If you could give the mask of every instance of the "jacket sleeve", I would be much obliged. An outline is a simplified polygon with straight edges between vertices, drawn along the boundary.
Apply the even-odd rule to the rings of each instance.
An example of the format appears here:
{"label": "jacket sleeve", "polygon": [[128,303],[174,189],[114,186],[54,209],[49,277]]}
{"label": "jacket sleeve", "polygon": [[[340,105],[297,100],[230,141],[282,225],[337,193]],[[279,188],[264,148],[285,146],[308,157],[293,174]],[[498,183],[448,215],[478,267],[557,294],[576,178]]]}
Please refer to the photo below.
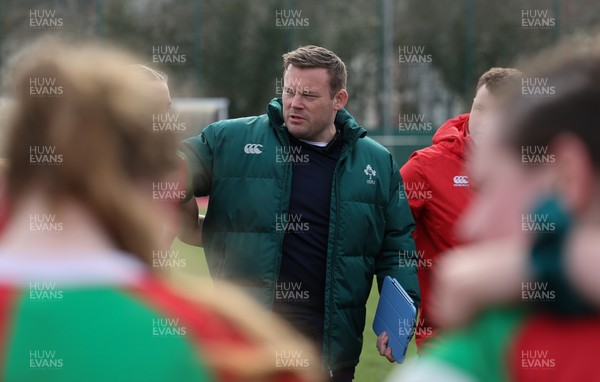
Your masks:
{"label": "jacket sleeve", "polygon": [[380,293],[384,278],[388,275],[397,279],[414,301],[416,306],[420,306],[420,293],[417,274],[417,253],[412,235],[415,225],[406,197],[401,197],[402,189],[402,179],[397,165],[390,155],[390,159],[392,166],[388,205],[385,214],[385,231],[382,246],[376,260],[376,274]]}
{"label": "jacket sleeve", "polygon": [[[409,185],[408,190],[416,184],[423,185],[425,189],[429,189],[429,186],[423,173],[421,160],[418,154],[414,153],[400,170],[401,176],[404,182],[405,187],[403,187],[403,191],[406,191],[406,185]],[[427,200],[422,198],[415,197],[412,192],[408,192],[407,195],[408,202],[410,206],[414,220],[418,221],[421,217],[427,205]]]}
{"label": "jacket sleeve", "polygon": [[212,186],[213,166],[213,150],[215,143],[215,124],[211,124],[204,129],[201,134],[184,140],[179,147],[178,155],[186,161],[188,176],[186,190],[187,199],[184,202],[190,199],[193,195],[197,197],[209,195]]}

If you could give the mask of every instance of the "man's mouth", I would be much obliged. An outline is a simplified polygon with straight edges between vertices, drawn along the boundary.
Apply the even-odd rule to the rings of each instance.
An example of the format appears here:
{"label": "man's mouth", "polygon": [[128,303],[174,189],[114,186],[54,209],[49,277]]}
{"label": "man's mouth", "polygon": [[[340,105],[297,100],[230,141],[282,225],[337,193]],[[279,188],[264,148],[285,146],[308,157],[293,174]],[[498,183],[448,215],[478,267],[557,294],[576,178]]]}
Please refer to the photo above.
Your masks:
{"label": "man's mouth", "polygon": [[302,115],[294,114],[290,114],[288,118],[291,122],[300,122],[305,120],[307,119],[301,116]]}

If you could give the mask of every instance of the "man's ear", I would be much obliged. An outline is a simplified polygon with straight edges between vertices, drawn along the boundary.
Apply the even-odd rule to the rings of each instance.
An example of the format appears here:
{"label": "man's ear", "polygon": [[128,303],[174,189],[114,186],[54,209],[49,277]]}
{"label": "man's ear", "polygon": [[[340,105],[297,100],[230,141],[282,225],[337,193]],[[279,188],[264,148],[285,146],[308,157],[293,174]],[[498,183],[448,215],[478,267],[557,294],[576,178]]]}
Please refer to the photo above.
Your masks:
{"label": "man's ear", "polygon": [[594,195],[595,177],[595,173],[592,161],[587,148],[581,139],[572,134],[563,134],[554,139],[551,145],[551,151],[555,156],[555,163],[557,175],[557,184],[556,186],[560,196],[570,210],[577,214],[583,213],[591,205]]}
{"label": "man's ear", "polygon": [[334,97],[334,109],[337,111],[343,108],[344,108],[347,103],[348,99],[348,92],[344,89],[340,89],[336,94]]}

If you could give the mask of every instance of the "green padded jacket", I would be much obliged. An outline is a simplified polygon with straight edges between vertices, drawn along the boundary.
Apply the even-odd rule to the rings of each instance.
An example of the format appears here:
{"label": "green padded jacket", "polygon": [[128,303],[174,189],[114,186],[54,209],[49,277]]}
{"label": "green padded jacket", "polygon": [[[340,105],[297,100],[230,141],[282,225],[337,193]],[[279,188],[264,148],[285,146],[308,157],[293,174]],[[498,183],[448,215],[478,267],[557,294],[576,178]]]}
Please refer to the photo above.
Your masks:
{"label": "green padded jacket", "polygon": [[[343,109],[337,113],[335,124],[343,132],[343,149],[333,177],[326,270],[324,319],[323,368],[333,370],[355,366],[359,360],[365,323],[366,304],[375,274],[380,288],[386,275],[397,278],[418,306],[420,302],[416,263],[417,254],[412,236],[414,222],[401,183],[399,168],[386,148],[366,136],[366,131]],[[207,126],[200,135],[184,140],[179,154],[187,161],[189,177],[187,195],[203,196],[210,195],[203,231],[204,248],[211,276],[232,281],[252,294],[270,310],[274,301],[282,253],[282,243],[285,232],[276,229],[276,218],[287,213],[291,191],[292,163],[278,160],[277,154],[289,144],[289,134],[283,121],[281,99],[272,99],[264,115],[220,121]]]}

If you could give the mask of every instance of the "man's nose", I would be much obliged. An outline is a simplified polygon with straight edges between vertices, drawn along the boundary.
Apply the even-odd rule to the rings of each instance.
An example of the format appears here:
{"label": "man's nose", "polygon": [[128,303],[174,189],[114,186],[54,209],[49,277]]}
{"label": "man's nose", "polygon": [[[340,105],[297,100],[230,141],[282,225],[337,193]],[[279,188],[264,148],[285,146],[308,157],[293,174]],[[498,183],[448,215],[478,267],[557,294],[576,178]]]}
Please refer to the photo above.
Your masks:
{"label": "man's nose", "polygon": [[296,92],[292,98],[290,106],[293,109],[303,109],[304,107],[303,100],[303,96],[300,92]]}

